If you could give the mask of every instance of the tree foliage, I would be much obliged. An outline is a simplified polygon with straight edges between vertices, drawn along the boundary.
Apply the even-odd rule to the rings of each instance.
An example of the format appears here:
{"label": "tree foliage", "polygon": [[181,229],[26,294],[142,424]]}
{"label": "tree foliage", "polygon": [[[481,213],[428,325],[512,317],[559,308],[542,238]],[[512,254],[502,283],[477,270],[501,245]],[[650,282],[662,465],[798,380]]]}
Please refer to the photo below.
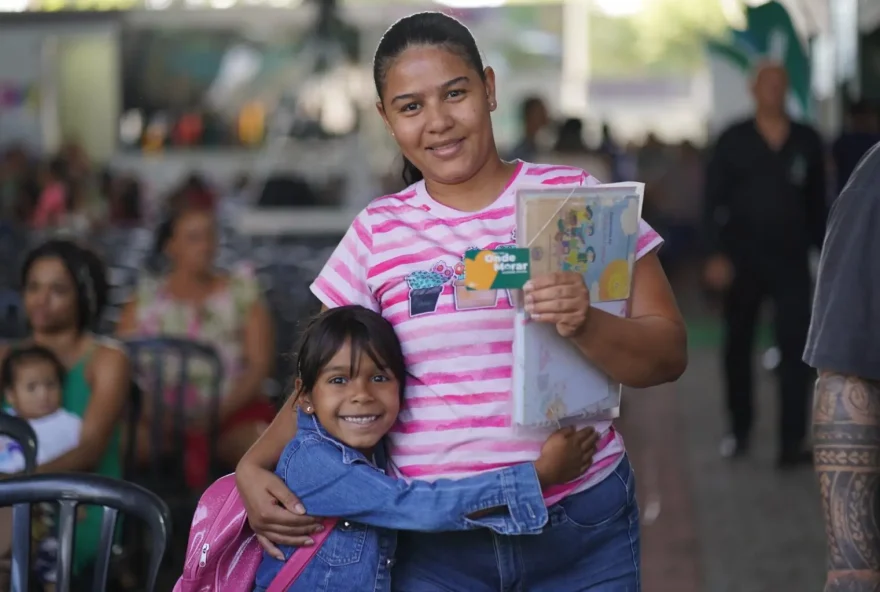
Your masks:
{"label": "tree foliage", "polygon": [[589,28],[590,40],[590,62],[592,74],[600,76],[630,76],[648,73],[653,74],[691,73],[703,64],[705,39],[722,34],[727,24],[718,0],[644,0],[644,9],[635,15],[626,17],[609,17],[595,10],[592,14]]}

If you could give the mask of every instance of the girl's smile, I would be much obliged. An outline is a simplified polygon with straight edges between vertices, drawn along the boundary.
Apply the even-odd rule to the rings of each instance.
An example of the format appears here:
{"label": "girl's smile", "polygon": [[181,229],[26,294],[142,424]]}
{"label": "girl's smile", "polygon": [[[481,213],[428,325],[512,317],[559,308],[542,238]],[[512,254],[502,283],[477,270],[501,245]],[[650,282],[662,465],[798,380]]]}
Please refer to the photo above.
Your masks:
{"label": "girl's smile", "polygon": [[375,360],[369,352],[361,347],[353,349],[349,338],[320,371],[313,389],[310,393],[302,393],[300,404],[306,413],[314,414],[325,429],[336,439],[370,457],[375,446],[390,429],[396,420],[400,409],[400,385],[397,379],[381,360]]}
{"label": "girl's smile", "polygon": [[338,416],[342,420],[356,425],[363,426],[369,426],[380,419],[383,415],[379,414],[377,415],[358,415]]}

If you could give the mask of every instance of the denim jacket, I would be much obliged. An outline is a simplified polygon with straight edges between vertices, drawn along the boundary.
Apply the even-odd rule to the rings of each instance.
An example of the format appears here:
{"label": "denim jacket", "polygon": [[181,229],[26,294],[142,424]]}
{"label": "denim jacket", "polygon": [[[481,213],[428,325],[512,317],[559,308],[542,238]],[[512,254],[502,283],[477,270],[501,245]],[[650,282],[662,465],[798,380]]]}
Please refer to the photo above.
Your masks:
{"label": "denim jacket", "polygon": [[[417,481],[408,482],[385,475],[383,454],[378,453],[375,465],[359,452],[337,441],[320,425],[315,417],[300,412],[297,436],[286,446],[275,471],[298,496],[311,515],[340,518],[336,526],[288,592],[386,592],[390,590],[390,578],[396,544],[396,530],[435,531],[465,530],[485,527],[504,535],[540,533],[547,521],[548,515],[535,469],[529,462],[459,480]],[[264,553],[256,578],[256,592],[264,592],[284,563]],[[495,512],[475,519],[467,516],[491,508],[506,508],[506,512]],[[285,559],[289,559],[297,548],[281,546]]]}

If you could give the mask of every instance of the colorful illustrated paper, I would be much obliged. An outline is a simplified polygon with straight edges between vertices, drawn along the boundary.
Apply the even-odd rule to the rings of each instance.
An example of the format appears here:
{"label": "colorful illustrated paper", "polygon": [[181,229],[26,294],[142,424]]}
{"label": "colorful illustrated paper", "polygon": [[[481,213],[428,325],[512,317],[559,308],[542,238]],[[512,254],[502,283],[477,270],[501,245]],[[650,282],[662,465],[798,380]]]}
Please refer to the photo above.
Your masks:
{"label": "colorful illustrated paper", "polygon": [[[620,301],[628,299],[631,289],[644,185],[639,183],[622,183],[563,189],[526,189],[519,192],[517,198],[517,246],[530,249],[531,272],[533,276],[556,271],[575,271],[582,274],[591,294],[591,306],[614,313],[622,309]],[[532,322],[524,310],[518,307],[514,346],[514,399],[513,421],[519,425],[551,425],[569,418],[610,419],[618,416],[621,386],[587,361],[572,342],[559,336],[553,325]]]}
{"label": "colorful illustrated paper", "polygon": [[525,225],[520,246],[528,246],[531,252],[532,275],[557,271],[577,271],[583,275],[594,303],[628,299],[631,288],[631,269],[637,244],[641,204],[641,196],[632,188],[623,189],[617,185],[578,188],[573,195],[570,190],[560,191],[524,190],[520,192],[521,226]]}

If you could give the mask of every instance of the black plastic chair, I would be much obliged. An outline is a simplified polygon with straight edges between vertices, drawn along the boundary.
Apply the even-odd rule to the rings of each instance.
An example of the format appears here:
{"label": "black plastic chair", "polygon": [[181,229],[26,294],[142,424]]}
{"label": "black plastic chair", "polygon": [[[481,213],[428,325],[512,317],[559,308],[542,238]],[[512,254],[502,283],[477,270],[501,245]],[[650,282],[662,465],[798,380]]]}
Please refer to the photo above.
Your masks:
{"label": "black plastic chair", "polygon": [[[224,368],[219,355],[212,346],[191,340],[171,337],[148,337],[129,340],[125,343],[142,396],[139,406],[141,411],[146,406],[151,406],[153,419],[150,425],[150,443],[149,480],[156,484],[169,481],[169,461],[173,469],[175,479],[179,480],[184,474],[184,455],[179,452],[186,450],[186,433],[187,415],[185,405],[186,389],[189,383],[190,364],[198,358],[209,363],[213,377],[207,412],[207,432],[209,451],[209,475],[219,474],[217,455],[217,443],[219,435],[219,406]],[[172,390],[172,436],[171,449],[178,452],[170,456],[163,453],[170,448],[164,428],[164,419],[167,405],[164,394],[169,386]],[[173,385],[166,385],[164,371],[168,360],[180,365]]]}
{"label": "black plastic chair", "polygon": [[104,506],[98,550],[95,566],[92,590],[98,592],[106,590],[113,543],[119,513],[139,518],[147,523],[151,536],[151,549],[149,567],[144,583],[146,592],[152,592],[155,588],[162,559],[170,539],[171,518],[167,505],[156,495],[137,485],[99,475],[85,474],[51,474],[16,477],[0,483],[0,506],[13,506],[12,586],[13,592],[27,592],[29,588],[31,537],[31,505],[41,503],[59,503],[58,527],[57,592],[71,591],[73,549],[78,506],[86,504]]}
{"label": "black plastic chair", "polygon": [[[287,353],[294,350],[296,338],[301,329],[301,323],[320,311],[320,303],[311,292],[308,287],[319,271],[302,265],[298,260],[294,262],[277,262],[262,266],[256,270],[275,324],[275,349],[276,355],[274,380],[277,394],[281,394],[282,387],[295,372],[295,366]],[[304,255],[302,261],[308,260],[308,255]]]}
{"label": "black plastic chair", "polygon": [[25,473],[29,474],[35,471],[37,464],[37,448],[38,444],[35,432],[27,421],[15,416],[0,412],[0,434],[8,437],[17,442],[21,446],[23,455],[25,460]]}

